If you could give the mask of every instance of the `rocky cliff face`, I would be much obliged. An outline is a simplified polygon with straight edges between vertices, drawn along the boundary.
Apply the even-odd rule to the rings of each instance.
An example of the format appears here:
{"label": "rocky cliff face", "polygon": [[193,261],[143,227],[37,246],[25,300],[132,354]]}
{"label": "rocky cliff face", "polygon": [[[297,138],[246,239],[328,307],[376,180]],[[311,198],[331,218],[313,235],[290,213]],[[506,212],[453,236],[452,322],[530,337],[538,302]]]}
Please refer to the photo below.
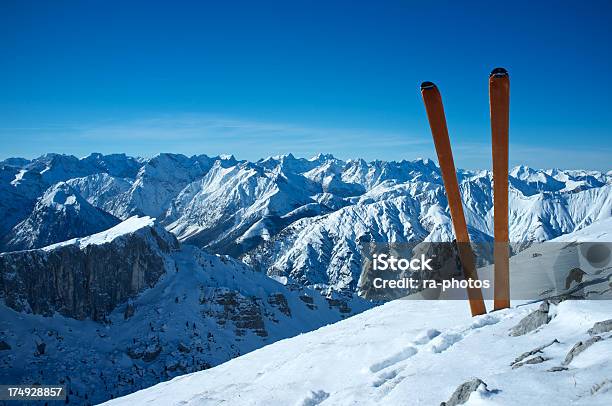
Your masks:
{"label": "rocky cliff face", "polygon": [[103,244],[91,244],[80,247],[76,239],[71,243],[57,245],[48,249],[23,251],[0,254],[0,290],[7,306],[16,310],[51,316],[55,311],[68,317],[101,321],[120,303],[154,285],[165,271],[165,263],[164,254],[178,248],[178,242],[172,235],[159,228],[149,227],[138,232],[123,235],[119,239]]}

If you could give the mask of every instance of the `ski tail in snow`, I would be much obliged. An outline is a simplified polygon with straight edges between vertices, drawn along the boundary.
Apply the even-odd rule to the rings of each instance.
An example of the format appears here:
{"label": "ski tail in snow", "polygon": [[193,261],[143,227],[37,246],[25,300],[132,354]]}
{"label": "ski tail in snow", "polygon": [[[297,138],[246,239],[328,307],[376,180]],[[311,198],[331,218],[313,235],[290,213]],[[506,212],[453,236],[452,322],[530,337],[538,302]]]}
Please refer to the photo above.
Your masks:
{"label": "ski tail in snow", "polygon": [[[456,236],[459,254],[465,278],[474,280],[478,279],[465,218],[448,132],[441,96],[436,86],[431,82],[423,82],[420,87],[433,137],[449,205],[454,231]],[[471,312],[473,316],[487,313],[481,290],[476,288],[468,288],[467,291]]]}
{"label": "ski tail in snow", "polygon": [[508,197],[508,176],[509,154],[508,150],[509,136],[509,74],[504,68],[496,68],[491,73],[489,79],[490,112],[492,140],[493,182],[494,202],[494,310],[510,307],[509,280],[509,252]]}

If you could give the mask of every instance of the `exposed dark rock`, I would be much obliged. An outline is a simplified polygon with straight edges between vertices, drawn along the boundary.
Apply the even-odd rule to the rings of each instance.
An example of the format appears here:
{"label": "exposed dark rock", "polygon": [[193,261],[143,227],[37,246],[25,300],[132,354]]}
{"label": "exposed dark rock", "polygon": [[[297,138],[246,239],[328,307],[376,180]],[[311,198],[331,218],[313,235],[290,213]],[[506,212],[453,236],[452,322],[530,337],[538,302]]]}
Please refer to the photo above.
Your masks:
{"label": "exposed dark rock", "polygon": [[164,230],[153,228],[144,228],[137,232],[121,236],[120,240],[98,245],[92,244],[80,249],[78,245],[64,245],[51,250],[35,250],[6,253],[0,254],[0,297],[4,298],[6,305],[17,311],[28,312],[50,316],[55,312],[70,317],[82,320],[88,317],[96,321],[103,321],[116,306],[145,289],[153,286],[165,271],[163,253],[179,246],[175,238]]}
{"label": "exposed dark rock", "polygon": [[126,352],[129,357],[133,359],[142,359],[147,362],[151,362],[157,358],[161,352],[163,348],[159,343],[155,343],[147,345],[143,343],[138,343],[134,346],[128,348]]}
{"label": "exposed dark rock", "polygon": [[550,358],[539,356],[537,356],[524,361],[523,365],[524,364],[538,364],[546,361],[550,359]]}
{"label": "exposed dark rock", "polygon": [[147,362],[150,362],[154,360],[158,357],[162,350],[162,346],[158,344],[152,344],[146,348],[143,354],[143,360]]}
{"label": "exposed dark rock", "polygon": [[36,350],[35,355],[39,356],[45,354],[46,344],[46,343],[40,341],[36,343]]}
{"label": "exposed dark rock", "polygon": [[301,295],[299,299],[308,304],[312,304],[314,303],[313,298],[307,295]]}
{"label": "exposed dark rock", "polygon": [[183,353],[188,353],[192,350],[190,348],[181,342],[179,342],[178,346],[178,350]]}
{"label": "exposed dark rock", "polygon": [[344,302],[343,301],[339,307],[340,314],[341,313],[349,313],[353,310]]}
{"label": "exposed dark rock", "polygon": [[257,335],[261,337],[268,337],[263,317],[265,310],[255,298],[244,296],[238,292],[220,288],[212,290],[212,293],[205,298],[201,298],[200,303],[208,307],[203,311],[205,315],[214,317],[219,325],[224,325],[229,321],[233,322],[236,328],[236,334],[241,336],[245,334],[245,330],[251,330]]}
{"label": "exposed dark rock", "polygon": [[549,305],[548,301],[544,301],[537,310],[534,311],[525,317],[515,326],[511,329],[509,335],[512,336],[521,336],[535,330],[543,325],[547,324],[551,319],[549,312]]}
{"label": "exposed dark rock", "polygon": [[542,345],[529,351],[522,354],[515,359],[511,364],[511,366],[515,366],[514,365],[519,363],[525,359],[531,356],[542,352],[543,349],[548,347],[554,344],[560,342],[556,339],[554,339],[554,340],[547,344]]}
{"label": "exposed dark rock", "polygon": [[566,367],[560,366],[556,366],[546,370],[549,372],[559,372],[568,370],[568,368]]}
{"label": "exposed dark rock", "polygon": [[573,282],[578,283],[578,284],[582,282],[583,278],[583,276],[587,274],[582,270],[579,268],[573,268],[568,274],[566,278],[565,284],[565,288],[566,290],[570,288]]}
{"label": "exposed dark rock", "polygon": [[551,304],[557,305],[563,301],[572,300],[582,300],[586,298],[584,293],[577,287],[573,287],[569,293],[564,293],[557,295],[553,296],[549,296],[548,299]]}
{"label": "exposed dark rock", "polygon": [[310,296],[305,294],[298,297],[302,300],[310,310],[315,310],[318,308],[317,307],[314,303],[314,299]]}
{"label": "exposed dark rock", "polygon": [[9,350],[12,348],[6,341],[2,340],[1,342],[0,340],[0,351]]}
{"label": "exposed dark rock", "polygon": [[440,404],[440,406],[454,406],[458,405],[463,404],[468,400],[472,392],[476,391],[483,384],[486,392],[494,393],[498,391],[491,391],[487,389],[487,384],[480,379],[476,378],[459,385],[456,389],[449,400]]}
{"label": "exposed dark rock", "polygon": [[165,366],[166,370],[170,371],[174,371],[179,370],[184,372],[187,370],[187,366],[183,361],[177,360],[171,360],[167,362]]}
{"label": "exposed dark rock", "polygon": [[528,364],[537,364],[542,363],[549,360],[551,358],[546,358],[541,356],[537,356],[526,360],[522,362],[516,363],[512,366],[512,370]]}
{"label": "exposed dark rock", "polygon": [[612,379],[607,379],[607,378],[603,380],[603,381],[592,386],[591,391],[591,395],[594,395],[600,391],[604,387],[612,385]]}
{"label": "exposed dark rock", "polygon": [[338,299],[329,298],[325,298],[330,306],[331,307],[337,307],[341,314],[342,313],[349,313],[353,310],[348,306],[346,302]]}
{"label": "exposed dark rock", "polygon": [[282,293],[277,293],[273,294],[270,294],[268,298],[268,303],[278,308],[280,312],[284,314],[289,317],[291,317],[291,311],[286,298]]}
{"label": "exposed dark rock", "polygon": [[595,336],[585,341],[580,341],[573,346],[566,356],[565,360],[563,361],[562,365],[569,365],[575,357],[592,345],[597,342],[602,340],[602,336]]}
{"label": "exposed dark rock", "polygon": [[128,302],[126,305],[126,307],[124,313],[124,319],[126,320],[130,318],[134,315],[135,311],[135,307],[133,303],[132,302]]}
{"label": "exposed dark rock", "polygon": [[592,328],[588,330],[589,335],[593,336],[599,334],[606,333],[612,331],[612,319],[611,319],[595,323]]}
{"label": "exposed dark rock", "polygon": [[129,347],[126,352],[129,357],[133,359],[138,359],[142,358],[143,354],[143,351],[140,349],[136,347]]}

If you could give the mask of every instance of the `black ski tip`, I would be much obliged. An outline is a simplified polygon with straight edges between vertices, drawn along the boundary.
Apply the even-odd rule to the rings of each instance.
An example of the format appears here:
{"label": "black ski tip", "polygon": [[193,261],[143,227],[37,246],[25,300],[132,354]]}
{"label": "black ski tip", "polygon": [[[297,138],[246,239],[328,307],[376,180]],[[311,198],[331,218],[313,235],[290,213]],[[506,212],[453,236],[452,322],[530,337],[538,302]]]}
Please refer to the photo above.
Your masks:
{"label": "black ski tip", "polygon": [[493,69],[489,77],[507,77],[508,75],[508,74],[507,70],[501,67],[496,67],[498,68]]}
{"label": "black ski tip", "polygon": [[434,88],[436,88],[436,86],[433,82],[425,81],[426,82],[422,82],[420,87],[421,89],[422,90]]}

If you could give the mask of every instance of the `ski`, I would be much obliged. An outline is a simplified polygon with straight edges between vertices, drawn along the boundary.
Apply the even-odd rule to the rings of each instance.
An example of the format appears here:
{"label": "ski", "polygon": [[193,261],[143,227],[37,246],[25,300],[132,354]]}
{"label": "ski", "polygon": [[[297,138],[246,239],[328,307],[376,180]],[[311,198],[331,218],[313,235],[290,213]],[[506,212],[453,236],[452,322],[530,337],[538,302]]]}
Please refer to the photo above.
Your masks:
{"label": "ski", "polygon": [[494,310],[510,307],[509,280],[509,236],[508,213],[508,174],[509,154],[508,150],[509,136],[509,74],[504,68],[496,68],[490,73],[489,82],[490,110],[492,142],[494,217]]}
{"label": "ski", "polygon": [[[423,82],[420,87],[425,106],[443,179],[446,192],[463,272],[466,279],[478,280],[478,276],[475,268],[474,257],[470,244],[470,240],[465,219],[461,197],[450,143],[444,110],[440,93],[433,82]],[[472,316],[487,313],[481,290],[477,288],[468,288],[467,293]]]}

